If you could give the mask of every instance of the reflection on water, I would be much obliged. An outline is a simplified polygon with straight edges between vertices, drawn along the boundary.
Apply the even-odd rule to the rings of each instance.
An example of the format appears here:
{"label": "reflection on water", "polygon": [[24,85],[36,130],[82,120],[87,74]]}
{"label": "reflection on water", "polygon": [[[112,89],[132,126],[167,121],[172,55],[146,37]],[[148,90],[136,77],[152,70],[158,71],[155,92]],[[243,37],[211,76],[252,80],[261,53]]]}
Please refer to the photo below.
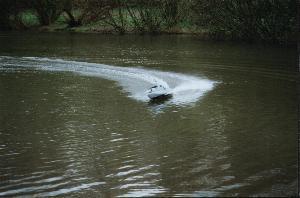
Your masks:
{"label": "reflection on water", "polygon": [[[48,34],[31,35],[23,34],[7,34],[1,33],[0,38],[1,43],[0,56],[0,196],[92,196],[255,196],[284,196],[296,194],[297,152],[297,107],[296,82],[293,58],[295,54],[293,50],[270,47],[201,42],[192,37],[138,37],[130,36],[120,37],[104,35]],[[168,100],[154,103],[141,96],[148,87],[157,80],[165,82],[178,93]]]}

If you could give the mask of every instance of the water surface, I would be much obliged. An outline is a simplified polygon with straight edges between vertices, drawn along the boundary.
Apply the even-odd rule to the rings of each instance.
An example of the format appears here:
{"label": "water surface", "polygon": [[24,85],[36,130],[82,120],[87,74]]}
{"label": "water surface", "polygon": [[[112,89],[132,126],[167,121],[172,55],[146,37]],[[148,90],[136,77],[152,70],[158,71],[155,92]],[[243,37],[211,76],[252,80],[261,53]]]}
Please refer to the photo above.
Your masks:
{"label": "water surface", "polygon": [[[0,196],[23,196],[27,195],[44,196],[171,196],[276,196],[296,195],[297,189],[297,84],[295,61],[296,53],[294,48],[230,43],[204,42],[192,36],[120,36],[91,34],[43,33],[0,33]],[[173,90],[173,98],[153,104],[145,95],[146,89],[156,83],[165,84]]]}

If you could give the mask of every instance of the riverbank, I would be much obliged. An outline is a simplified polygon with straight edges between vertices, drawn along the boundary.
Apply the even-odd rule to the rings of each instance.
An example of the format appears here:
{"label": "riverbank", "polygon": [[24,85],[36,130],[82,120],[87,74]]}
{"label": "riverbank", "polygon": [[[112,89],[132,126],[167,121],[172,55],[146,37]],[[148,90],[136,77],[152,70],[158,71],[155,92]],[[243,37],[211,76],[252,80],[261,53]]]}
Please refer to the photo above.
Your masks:
{"label": "riverbank", "polygon": [[213,1],[172,1],[168,0],[154,1],[96,1],[92,0],[82,1],[11,1],[5,0],[0,3],[1,10],[0,15],[0,30],[33,30],[51,32],[61,31],[87,33],[120,34],[196,34],[199,38],[213,40],[230,40],[279,44],[296,43],[298,35],[296,13],[297,4],[293,1],[263,1],[255,3],[246,2],[226,1],[217,2]]}
{"label": "riverbank", "polygon": [[13,30],[18,31],[25,31],[30,30],[28,31],[49,32],[65,32],[88,33],[113,34],[151,34],[155,35],[162,34],[192,34],[200,36],[204,38],[209,39],[209,35],[207,30],[202,29],[197,26],[186,21],[182,22],[175,26],[171,27],[162,27],[155,30],[150,30],[146,29],[138,30],[133,24],[129,23],[124,27],[124,31],[120,31],[115,27],[104,21],[106,20],[87,23],[76,26],[70,27],[66,18],[65,17],[61,17],[55,22],[46,26],[40,25],[37,18],[30,13],[26,13],[22,20],[22,26],[18,27],[14,27]]}
{"label": "riverbank", "polygon": [[196,27],[191,29],[176,27],[171,28],[157,31],[158,32],[137,31],[134,30],[134,28],[130,28],[125,32],[120,33],[110,26],[101,24],[102,25],[96,24],[91,24],[75,27],[70,27],[66,24],[53,24],[53,25],[37,27],[29,28],[26,29],[31,30],[45,32],[58,32],[62,31],[67,32],[87,33],[91,33],[112,34],[190,34],[203,35],[207,34],[205,30],[202,30]]}
{"label": "riverbank", "polygon": [[254,40],[249,40],[234,38],[229,35],[222,34],[216,35],[217,34],[212,34],[207,30],[196,27],[189,28],[183,27],[176,27],[165,29],[155,32],[148,32],[146,31],[142,32],[134,30],[134,28],[129,29],[125,32],[120,33],[110,26],[102,23],[97,23],[93,24],[88,24],[76,27],[69,27],[68,24],[53,24],[46,26],[38,26],[28,27],[21,29],[14,30],[12,31],[27,32],[49,32],[53,33],[57,32],[61,32],[80,33],[84,34],[88,33],[97,34],[101,34],[124,35],[129,35],[133,34],[138,35],[192,35],[196,37],[201,40],[210,41],[228,41],[248,43],[255,43],[283,45],[297,45],[297,35],[293,35],[289,36],[289,40],[275,42],[271,40],[264,40],[260,39]]}
{"label": "riverbank", "polygon": [[254,43],[278,44],[281,45],[297,45],[297,35],[290,35],[287,40],[280,40],[276,41],[272,40],[254,39],[248,39],[236,38],[229,34],[223,33],[216,34],[207,29],[201,28],[198,26],[185,22],[180,23],[176,26],[168,28],[162,28],[156,31],[142,30],[137,30],[133,25],[127,25],[125,31],[121,32],[117,29],[104,21],[93,22],[74,27],[70,27],[65,18],[59,18],[56,22],[46,26],[39,25],[36,18],[26,16],[28,17],[24,19],[23,25],[24,23],[27,26],[17,27],[13,29],[13,31],[28,32],[28,31],[35,32],[61,32],[86,33],[107,34],[122,35],[126,34],[147,35],[193,35],[202,40],[221,41],[232,41]]}
{"label": "riverbank", "polygon": [[161,25],[153,29],[145,27],[138,28],[130,19],[127,15],[126,23],[123,24],[121,28],[118,25],[110,23],[108,20],[91,21],[87,23],[81,23],[74,26],[70,26],[69,19],[63,14],[58,17],[56,21],[47,25],[41,25],[37,16],[33,12],[29,11],[27,12],[23,12],[19,17],[17,22],[11,22],[12,26],[11,25],[10,30],[14,31],[49,32],[63,32],[86,33],[109,34],[121,35],[126,34],[149,35],[161,35],[165,34],[170,35],[175,35],[179,34],[184,35],[195,35],[199,39],[203,40],[222,41],[235,41],[242,42],[275,44],[286,45],[296,45],[298,37],[296,33],[291,32],[285,35],[285,39],[272,39],[271,36],[268,38],[251,38],[235,37],[228,31],[215,32],[207,28],[199,26],[192,22],[188,20],[179,21],[176,25],[169,27],[165,25]]}

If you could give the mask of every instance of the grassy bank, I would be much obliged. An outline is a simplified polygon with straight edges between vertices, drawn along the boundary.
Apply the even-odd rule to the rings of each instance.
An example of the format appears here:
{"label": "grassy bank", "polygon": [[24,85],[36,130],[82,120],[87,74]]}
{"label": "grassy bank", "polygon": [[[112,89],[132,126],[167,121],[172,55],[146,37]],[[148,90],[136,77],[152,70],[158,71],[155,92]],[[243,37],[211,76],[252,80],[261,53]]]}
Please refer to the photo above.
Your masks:
{"label": "grassy bank", "polygon": [[[148,31],[145,27],[144,31],[138,30],[129,15],[124,14],[124,23],[127,23],[124,26],[124,32],[121,32],[109,21],[114,20],[117,24],[119,19],[117,15],[114,16],[110,19],[106,19],[84,23],[80,25],[73,27],[70,26],[68,17],[64,14],[61,14],[56,21],[50,24],[45,26],[41,25],[37,16],[33,11],[28,10],[19,14],[18,19],[19,20],[18,24],[23,24],[19,27],[15,27],[16,29],[23,30],[28,30],[47,31],[51,32],[62,31],[66,31],[88,33],[94,32],[95,33],[106,33],[115,34],[130,33],[128,34],[134,33],[138,34],[147,33],[154,33],[158,34],[162,33],[175,34],[199,34],[204,32],[200,28],[188,21],[183,21],[179,22],[176,26],[170,27],[163,25],[159,27],[154,31]],[[10,18],[13,20],[18,20],[16,19]],[[118,12],[117,10],[114,12]]]}
{"label": "grassy bank", "polygon": [[70,27],[68,23],[68,18],[63,14],[59,16],[57,20],[53,23],[49,25],[45,26],[40,25],[38,18],[34,12],[30,11],[20,13],[20,23],[24,25],[15,28],[21,31],[28,31],[51,32],[65,32],[88,33],[113,34],[174,34],[193,34],[198,36],[198,37],[206,40],[210,38],[208,31],[204,30],[193,24],[189,21],[183,21],[179,22],[176,26],[170,27],[163,27],[154,32],[146,31],[148,30],[142,31],[137,30],[135,26],[131,20],[129,16],[126,16],[126,28],[124,32],[120,32],[113,26],[106,21],[105,20],[101,20],[93,22],[85,23],[79,26],[74,27]]}

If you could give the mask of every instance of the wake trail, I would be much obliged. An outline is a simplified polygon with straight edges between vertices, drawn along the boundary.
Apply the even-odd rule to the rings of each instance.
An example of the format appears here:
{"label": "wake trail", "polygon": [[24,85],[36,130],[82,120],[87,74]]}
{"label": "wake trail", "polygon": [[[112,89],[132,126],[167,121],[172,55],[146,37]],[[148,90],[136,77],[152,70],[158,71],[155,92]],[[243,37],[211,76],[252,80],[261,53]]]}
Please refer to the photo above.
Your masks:
{"label": "wake trail", "polygon": [[55,59],[35,57],[18,57],[0,56],[0,71],[14,71],[29,68],[54,72],[72,72],[81,75],[99,77],[114,81],[121,85],[124,91],[128,93],[130,97],[140,101],[150,101],[145,92],[151,86],[159,84],[171,89],[173,96],[169,103],[178,104],[190,104],[196,102],[205,93],[213,89],[216,82],[211,80],[195,76],[177,73],[146,69],[142,68],[126,67],[113,66],[104,64],[73,61],[59,59]]}

